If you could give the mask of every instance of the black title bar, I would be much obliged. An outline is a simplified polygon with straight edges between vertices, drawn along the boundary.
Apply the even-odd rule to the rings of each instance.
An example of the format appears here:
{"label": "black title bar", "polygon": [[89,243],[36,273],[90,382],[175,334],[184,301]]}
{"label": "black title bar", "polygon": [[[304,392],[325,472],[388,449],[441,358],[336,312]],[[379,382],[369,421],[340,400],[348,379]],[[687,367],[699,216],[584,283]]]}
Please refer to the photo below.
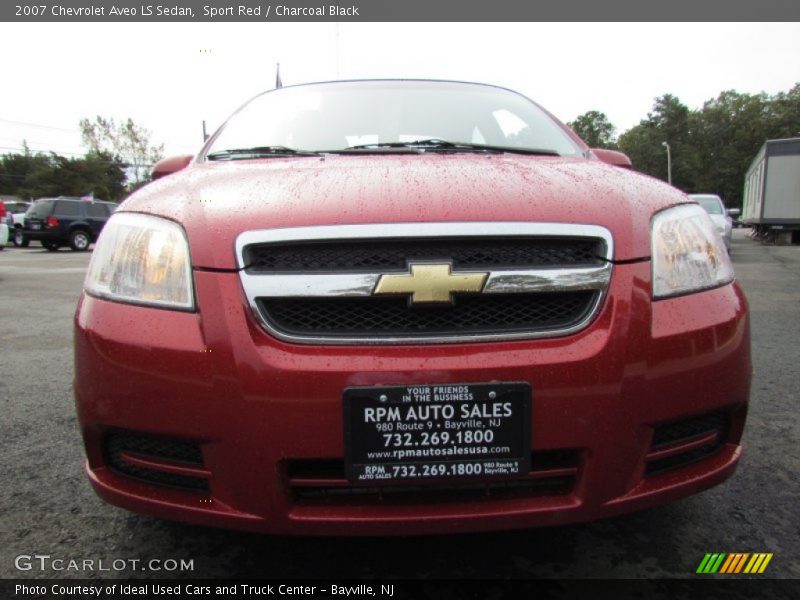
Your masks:
{"label": "black title bar", "polygon": [[462,22],[643,21],[726,22],[744,21],[763,22],[800,20],[800,3],[795,0],[529,0],[354,0],[350,1],[288,0],[273,2],[269,0],[166,0],[162,3],[134,0],[65,0],[53,1],[11,0],[0,3],[0,21],[23,22],[297,22]]}

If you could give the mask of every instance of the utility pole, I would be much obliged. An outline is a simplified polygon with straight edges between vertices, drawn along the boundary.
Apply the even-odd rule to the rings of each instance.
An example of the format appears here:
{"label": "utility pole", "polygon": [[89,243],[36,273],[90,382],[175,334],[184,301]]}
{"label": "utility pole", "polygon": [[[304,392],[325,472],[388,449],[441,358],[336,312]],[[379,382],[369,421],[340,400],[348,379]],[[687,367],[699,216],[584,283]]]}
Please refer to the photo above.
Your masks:
{"label": "utility pole", "polygon": [[209,136],[208,135],[206,131],[206,121],[204,120],[203,119],[202,124],[203,142],[207,141]]}
{"label": "utility pole", "polygon": [[665,141],[661,144],[666,148],[667,156],[668,183],[672,186],[672,176],[671,155],[671,151],[670,146],[668,142]]}

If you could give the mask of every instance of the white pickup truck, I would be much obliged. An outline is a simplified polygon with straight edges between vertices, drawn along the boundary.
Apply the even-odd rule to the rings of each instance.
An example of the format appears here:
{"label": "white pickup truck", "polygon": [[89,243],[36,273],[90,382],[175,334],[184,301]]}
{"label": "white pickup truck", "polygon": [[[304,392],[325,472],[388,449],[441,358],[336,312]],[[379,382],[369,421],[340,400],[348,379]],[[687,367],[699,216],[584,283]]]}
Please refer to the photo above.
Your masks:
{"label": "white pickup truck", "polygon": [[25,219],[25,214],[31,203],[20,201],[5,201],[7,212],[7,222],[9,230],[9,239],[15,246],[19,246],[23,245],[23,240],[22,231]]}

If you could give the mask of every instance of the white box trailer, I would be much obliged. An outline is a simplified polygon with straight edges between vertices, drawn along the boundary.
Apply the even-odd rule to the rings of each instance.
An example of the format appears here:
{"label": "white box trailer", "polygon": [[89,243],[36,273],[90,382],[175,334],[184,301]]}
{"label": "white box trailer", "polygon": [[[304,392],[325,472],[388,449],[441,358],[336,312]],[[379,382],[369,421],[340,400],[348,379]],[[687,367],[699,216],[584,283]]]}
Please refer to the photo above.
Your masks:
{"label": "white box trailer", "polygon": [[745,181],[741,221],[753,226],[756,236],[766,241],[775,241],[789,243],[800,239],[800,138],[768,140],[755,157],[745,176]]}

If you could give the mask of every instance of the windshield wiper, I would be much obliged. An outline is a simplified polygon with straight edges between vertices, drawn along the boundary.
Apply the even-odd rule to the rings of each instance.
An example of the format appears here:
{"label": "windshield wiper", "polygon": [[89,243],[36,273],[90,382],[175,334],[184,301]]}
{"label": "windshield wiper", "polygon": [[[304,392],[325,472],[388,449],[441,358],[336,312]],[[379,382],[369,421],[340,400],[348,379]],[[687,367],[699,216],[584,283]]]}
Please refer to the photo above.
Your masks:
{"label": "windshield wiper", "polygon": [[215,152],[206,155],[206,159],[211,160],[231,160],[253,158],[295,156],[320,156],[319,152],[304,151],[282,146],[259,146],[255,147],[247,148],[228,149]]}
{"label": "windshield wiper", "polygon": [[532,155],[540,155],[559,156],[559,153],[551,149],[529,148],[521,148],[461,142],[452,142],[436,138],[431,138],[405,142],[383,142],[350,146],[342,150],[331,152],[355,152],[385,149],[406,149],[425,151],[429,150],[486,152],[501,153],[514,153]]}

